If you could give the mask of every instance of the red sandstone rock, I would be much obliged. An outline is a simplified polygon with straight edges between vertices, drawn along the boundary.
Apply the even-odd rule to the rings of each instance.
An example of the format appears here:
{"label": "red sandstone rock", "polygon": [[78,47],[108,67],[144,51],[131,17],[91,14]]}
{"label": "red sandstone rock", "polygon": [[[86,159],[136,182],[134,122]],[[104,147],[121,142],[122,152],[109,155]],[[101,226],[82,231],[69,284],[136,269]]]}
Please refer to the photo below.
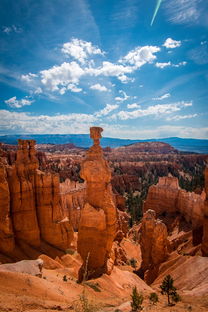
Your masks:
{"label": "red sandstone rock", "polygon": [[149,188],[147,198],[142,209],[146,212],[149,208],[155,210],[157,216],[164,213],[168,213],[173,214],[179,211],[183,215],[186,221],[192,225],[193,231],[193,241],[194,245],[201,243],[202,237],[202,228],[204,212],[204,205],[205,195],[203,191],[202,194],[197,194],[193,192],[188,192],[180,188],[178,184],[178,179],[174,177],[163,177],[159,179],[158,185],[153,185]]}
{"label": "red sandstone rock", "polygon": [[84,183],[80,183],[72,181],[66,178],[65,182],[61,183],[60,185],[61,199],[64,212],[64,213],[69,219],[75,231],[78,231],[79,223],[81,214],[81,210],[82,210],[86,201],[86,184]]}
{"label": "red sandstone rock", "polygon": [[144,215],[142,221],[141,230],[141,237],[140,242],[142,257],[142,262],[140,270],[140,274],[144,276],[145,281],[149,284],[157,277],[157,272],[159,268],[159,264],[166,260],[167,254],[167,247],[168,243],[167,236],[167,229],[165,225],[162,221],[156,219],[156,213],[152,210],[148,210]]}
{"label": "red sandstone rock", "polygon": [[177,209],[177,204],[179,189],[178,179],[173,177],[160,177],[159,180],[158,184],[150,186],[146,200],[144,203],[143,209],[145,213],[148,209],[152,209],[156,212],[157,216],[162,213],[165,212],[169,212],[171,213],[176,211]]}
{"label": "red sandstone rock", "polygon": [[[73,237],[73,231],[68,219],[64,218],[63,210],[61,206],[61,201],[59,185],[59,179],[58,175],[48,173],[44,173],[38,170],[38,161],[36,157],[35,145],[35,141],[31,140],[19,140],[15,163],[11,166],[2,164],[0,168],[0,193],[2,193],[0,201],[0,251],[5,252],[10,252],[15,248],[14,240],[19,243],[24,242],[31,246],[40,247],[41,241],[43,240],[56,248],[65,250],[69,247]],[[17,252],[15,257],[21,258],[21,252]]]}
{"label": "red sandstone rock", "polygon": [[205,187],[206,197],[204,211],[203,229],[203,233],[202,246],[202,252],[203,256],[207,256],[208,258],[208,167],[206,167],[205,172]]}
{"label": "red sandstone rock", "polygon": [[97,277],[103,274],[109,272],[107,268],[107,263],[110,258],[110,255],[112,244],[116,234],[116,226],[117,218],[116,209],[110,183],[111,179],[111,171],[106,161],[103,157],[102,149],[99,145],[99,140],[101,137],[102,128],[94,127],[90,129],[91,138],[94,140],[94,145],[88,150],[86,158],[82,164],[80,176],[86,181],[86,198],[87,202],[81,212],[81,216],[78,234],[78,250],[83,260],[83,264],[79,272],[79,280],[83,280],[83,274],[87,269],[88,278]]}
{"label": "red sandstone rock", "polygon": [[3,165],[3,164],[0,163],[0,249],[4,252],[8,252],[14,249],[14,241],[12,225],[10,215],[10,201],[9,184],[8,186],[6,171]]}

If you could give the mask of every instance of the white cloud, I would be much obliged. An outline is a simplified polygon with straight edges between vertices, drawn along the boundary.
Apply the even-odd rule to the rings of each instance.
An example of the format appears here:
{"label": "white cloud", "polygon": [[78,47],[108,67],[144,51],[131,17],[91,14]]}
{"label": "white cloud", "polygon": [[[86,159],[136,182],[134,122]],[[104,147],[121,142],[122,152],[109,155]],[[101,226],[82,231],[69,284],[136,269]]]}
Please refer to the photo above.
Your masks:
{"label": "white cloud", "polygon": [[112,119],[117,119],[117,118],[122,120],[135,119],[141,117],[150,116],[154,116],[161,117],[164,115],[170,114],[174,112],[179,111],[184,107],[192,106],[192,102],[188,102],[180,101],[182,102],[178,102],[170,104],[160,104],[152,106],[150,106],[145,109],[139,109],[132,111],[121,111],[116,114],[111,115]]}
{"label": "white cloud", "polygon": [[3,26],[2,28],[2,32],[7,33],[5,34],[9,34],[13,32],[18,33],[22,33],[23,29],[22,28],[15,25],[11,25],[13,26]]}
{"label": "white cloud", "polygon": [[169,66],[173,67],[177,67],[184,66],[188,63],[185,61],[180,62],[177,64],[173,64],[169,61],[170,62],[165,62],[161,63],[157,62],[156,61],[155,66],[162,69]]}
{"label": "white cloud", "polygon": [[151,99],[154,100],[162,100],[170,97],[171,96],[170,93],[167,93],[159,97],[153,98]]}
{"label": "white cloud", "polygon": [[199,4],[203,6],[203,1],[197,0],[168,0],[170,1],[166,1],[165,5],[169,19],[172,22],[178,24],[184,24],[189,23],[194,24],[192,23],[197,23],[200,18],[203,19],[203,15],[207,13],[201,11],[199,8]]}
{"label": "white cloud", "polygon": [[20,100],[17,100],[16,96],[15,96],[7,100],[5,100],[5,102],[6,104],[13,108],[20,108],[24,106],[31,105],[34,101],[27,98],[27,97]]}
{"label": "white cloud", "polygon": [[136,67],[136,68],[140,68],[142,66],[147,63],[152,63],[156,58],[157,57],[153,54],[160,51],[160,48],[156,46],[145,46],[141,47],[138,47],[131,51],[125,56],[121,59],[118,61],[121,63],[127,63]]}
{"label": "white cloud", "polygon": [[34,92],[34,94],[39,94],[43,93],[43,91],[39,86]]}
{"label": "white cloud", "polygon": [[61,51],[65,54],[72,57],[77,60],[82,64],[86,63],[85,62],[89,57],[89,56],[98,54],[99,55],[105,55],[103,54],[105,53],[95,46],[93,46],[91,42],[84,41],[76,38],[73,38],[70,42],[64,43]]}
{"label": "white cloud", "polygon": [[64,88],[67,88],[73,91],[72,89],[74,89],[76,84],[78,84],[80,77],[84,75],[84,70],[80,67],[78,63],[74,62],[68,63],[64,62],[59,66],[54,66],[48,70],[44,70],[40,72],[41,76],[41,81],[44,86],[51,91],[59,91],[59,88],[62,88],[61,95],[62,94],[66,91]]}
{"label": "white cloud", "polygon": [[128,104],[127,107],[129,109],[138,108],[142,107],[140,105],[136,103],[131,103],[133,104]]}
{"label": "white cloud", "polygon": [[108,91],[108,90],[105,86],[101,85],[98,83],[93,85],[92,86],[91,84],[90,89],[94,90],[103,91],[103,92]]}
{"label": "white cloud", "polygon": [[119,90],[119,93],[123,95],[123,97],[118,97],[120,96],[116,97],[115,96],[115,100],[119,102],[121,102],[125,101],[131,97],[127,95],[123,90]]}
{"label": "white cloud", "polygon": [[166,120],[171,121],[179,121],[185,119],[189,119],[194,118],[198,116],[198,114],[191,114],[187,115],[177,115],[171,116],[166,118]]}
{"label": "white cloud", "polygon": [[168,62],[162,62],[164,63],[157,62],[156,61],[155,66],[162,69],[166,67],[171,66],[171,62],[170,61]]}
{"label": "white cloud", "polygon": [[67,85],[67,89],[72,91],[73,92],[78,93],[82,91],[82,88],[77,87],[75,84],[72,83]]}
{"label": "white cloud", "polygon": [[25,75],[21,75],[21,80],[25,81],[27,83],[31,83],[34,79],[35,78],[39,77],[38,76],[38,75],[31,73]]}
{"label": "white cloud", "polygon": [[185,61],[181,61],[183,62],[179,62],[178,64],[172,64],[173,67],[177,67],[184,66],[188,63]]}
{"label": "white cloud", "polygon": [[103,108],[105,109],[99,110],[101,111],[95,113],[95,116],[98,117],[105,116],[107,115],[112,111],[118,108],[119,106],[118,104],[114,104],[110,105],[112,104],[108,104]]}
{"label": "white cloud", "polygon": [[181,45],[181,41],[174,40],[170,38],[167,38],[163,45],[165,47],[169,49],[174,49],[172,48],[180,47]]}

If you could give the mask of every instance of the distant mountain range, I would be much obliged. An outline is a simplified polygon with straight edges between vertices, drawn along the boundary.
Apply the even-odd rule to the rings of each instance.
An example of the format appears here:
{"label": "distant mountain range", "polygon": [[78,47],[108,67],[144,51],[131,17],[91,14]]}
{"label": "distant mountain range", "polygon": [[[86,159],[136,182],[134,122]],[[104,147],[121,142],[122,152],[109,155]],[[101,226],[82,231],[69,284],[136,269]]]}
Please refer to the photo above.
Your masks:
{"label": "distant mountain range", "polygon": [[[208,140],[201,139],[183,138],[174,137],[158,139],[134,140],[103,137],[101,141],[102,148],[108,146],[112,148],[118,147],[131,144],[142,142],[163,142],[169,144],[180,151],[201,153],[208,154]],[[0,142],[8,144],[17,144],[17,139],[34,139],[39,144],[61,144],[72,143],[77,146],[87,148],[92,145],[92,141],[88,134],[33,134],[29,135],[10,135],[0,136]]]}

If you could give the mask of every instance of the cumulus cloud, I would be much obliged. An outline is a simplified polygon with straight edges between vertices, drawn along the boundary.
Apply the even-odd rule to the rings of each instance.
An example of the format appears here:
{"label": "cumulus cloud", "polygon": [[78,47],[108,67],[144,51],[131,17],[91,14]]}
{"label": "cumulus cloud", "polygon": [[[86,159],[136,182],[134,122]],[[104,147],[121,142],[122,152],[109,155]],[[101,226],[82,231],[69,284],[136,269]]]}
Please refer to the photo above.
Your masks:
{"label": "cumulus cloud", "polygon": [[34,101],[29,99],[26,97],[20,100],[17,100],[16,96],[15,96],[7,100],[5,100],[5,102],[6,104],[13,108],[22,108],[20,107],[31,105]]}
{"label": "cumulus cloud", "polygon": [[79,81],[80,77],[84,75],[84,71],[79,65],[79,64],[73,61],[73,62],[68,63],[64,62],[59,66],[54,66],[48,70],[44,70],[40,72],[42,84],[48,89],[52,91],[59,91],[59,87],[60,88],[62,89],[61,94],[64,94],[67,88],[73,91],[73,88],[75,91],[75,85],[79,83]]}
{"label": "cumulus cloud", "polygon": [[112,111],[118,108],[119,106],[118,104],[114,104],[110,105],[112,104],[107,104],[103,109],[98,112],[95,113],[95,116],[98,117],[105,116],[107,115]]}
{"label": "cumulus cloud", "polygon": [[184,107],[192,106],[192,102],[188,102],[180,101],[182,102],[178,102],[170,104],[161,104],[150,106],[145,109],[139,109],[132,111],[120,111],[116,114],[114,114],[112,115],[112,119],[117,119],[117,118],[122,120],[135,119],[141,117],[150,116],[154,116],[161,117],[159,116],[170,114],[174,112],[179,111]]}
{"label": "cumulus cloud", "polygon": [[84,41],[76,38],[73,38],[70,42],[64,43],[62,48],[61,51],[66,55],[72,57],[78,61],[82,64],[84,64],[89,57],[89,56],[98,54],[99,55],[104,55],[104,52],[99,49],[98,47],[94,46],[93,46],[91,42]]}
{"label": "cumulus cloud", "polygon": [[93,85],[92,86],[91,84],[90,89],[95,90],[101,91],[104,92],[109,90],[104,86],[98,83]]}
{"label": "cumulus cloud", "polygon": [[153,54],[160,51],[160,48],[156,46],[145,46],[141,47],[138,47],[131,51],[125,56],[121,59],[118,61],[121,63],[127,63],[136,67],[136,68],[140,68],[142,66],[147,63],[152,63],[156,58],[157,57]]}
{"label": "cumulus cloud", "polygon": [[172,48],[180,47],[181,45],[181,41],[174,40],[170,38],[167,38],[163,45],[165,47],[169,49],[174,49]]}
{"label": "cumulus cloud", "polygon": [[140,108],[141,106],[140,105],[136,103],[131,103],[133,104],[128,104],[127,107],[129,109]]}
{"label": "cumulus cloud", "polygon": [[115,100],[119,102],[121,102],[125,101],[131,97],[127,95],[123,90],[119,90],[119,93],[124,96],[121,96],[123,97],[119,96],[115,97]]}
{"label": "cumulus cloud", "polygon": [[159,97],[152,98],[152,100],[162,100],[170,97],[171,96],[170,93],[167,93]]}

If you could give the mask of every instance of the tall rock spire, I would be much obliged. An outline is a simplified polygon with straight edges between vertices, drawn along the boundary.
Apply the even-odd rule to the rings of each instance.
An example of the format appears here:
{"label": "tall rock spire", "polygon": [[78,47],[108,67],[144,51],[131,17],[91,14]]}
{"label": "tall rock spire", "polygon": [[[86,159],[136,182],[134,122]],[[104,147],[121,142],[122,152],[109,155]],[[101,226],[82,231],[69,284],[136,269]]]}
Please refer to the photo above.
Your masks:
{"label": "tall rock spire", "polygon": [[86,197],[87,201],[81,213],[81,218],[78,233],[78,250],[83,260],[83,264],[79,272],[79,280],[88,279],[100,276],[104,273],[110,273],[108,269],[108,262],[110,255],[112,244],[116,234],[116,225],[117,219],[116,208],[113,199],[113,195],[111,187],[111,172],[107,162],[103,157],[103,153],[99,143],[103,129],[99,127],[92,127],[90,130],[90,136],[94,142],[93,146],[87,151],[86,157],[82,164],[80,175],[86,182]]}

